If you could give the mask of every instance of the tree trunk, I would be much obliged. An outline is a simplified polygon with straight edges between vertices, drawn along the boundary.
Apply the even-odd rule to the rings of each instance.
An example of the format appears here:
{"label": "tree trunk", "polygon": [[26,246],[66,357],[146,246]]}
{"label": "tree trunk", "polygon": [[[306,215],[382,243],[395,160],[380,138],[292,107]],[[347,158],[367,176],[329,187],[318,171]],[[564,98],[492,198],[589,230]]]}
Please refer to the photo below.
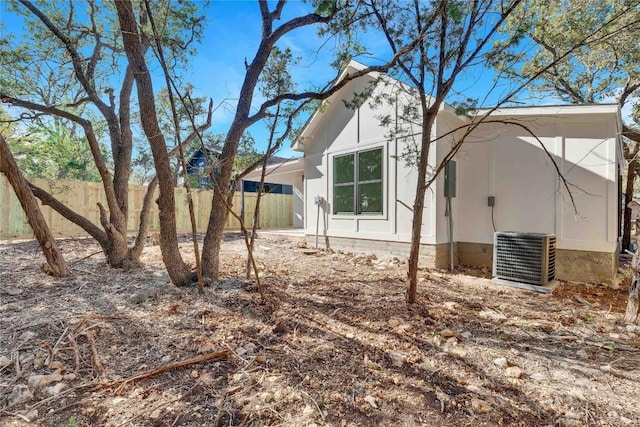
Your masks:
{"label": "tree trunk", "polygon": [[0,134],[0,171],[5,175],[12,186],[27,216],[29,222],[45,256],[47,263],[43,265],[43,269],[46,273],[56,277],[67,277],[70,273],[68,267],[40,210],[37,201],[26,180],[23,178],[4,138]]}
{"label": "tree trunk", "polygon": [[631,224],[632,210],[628,205],[633,199],[634,186],[636,175],[636,171],[639,165],[637,160],[633,159],[628,163],[626,185],[624,197],[624,208],[623,225],[622,248],[624,250],[629,248],[631,241]]}
{"label": "tree trunk", "polygon": [[419,258],[421,235],[425,195],[427,188],[426,183],[429,158],[429,150],[431,143],[431,133],[436,114],[438,110],[436,108],[435,113],[427,112],[427,102],[422,95],[421,103],[425,112],[423,118],[421,141],[421,149],[417,167],[418,173],[415,198],[413,208],[412,227],[411,244],[408,265],[409,288],[407,292],[407,303],[415,303],[417,299],[417,275],[419,264]]}
{"label": "tree trunk", "polygon": [[640,280],[640,251],[637,247],[631,263],[632,274],[633,272],[632,280],[629,292],[629,296],[626,310],[624,318],[621,320],[625,323],[631,323],[638,322],[640,318],[638,314],[639,306]]}
{"label": "tree trunk", "polygon": [[[416,186],[416,193],[413,207],[412,228],[412,232],[410,252],[408,263],[408,267],[409,287],[407,295],[407,302],[411,303],[415,303],[417,299],[417,275],[419,264],[419,256],[423,215],[424,203],[426,188],[425,184],[426,180],[426,174],[428,162],[428,151],[423,148],[421,152],[418,167],[418,182]],[[422,138],[425,138],[424,133]]]}
{"label": "tree trunk", "polygon": [[190,268],[184,263],[179,250],[176,227],[175,208],[175,199],[172,173],[165,140],[157,121],[157,115],[151,77],[143,55],[143,49],[139,36],[131,2],[122,0],[115,1],[126,54],[134,72],[142,125],[145,134],[150,145],[154,160],[160,193],[158,200],[160,225],[160,244],[164,264],[173,283],[178,286],[185,285],[194,281],[194,275]]}
{"label": "tree trunk", "polygon": [[212,209],[210,215],[206,234],[204,238],[202,252],[202,272],[203,278],[206,283],[216,282],[219,277],[219,254],[224,230],[224,226],[228,214],[226,201],[224,195],[226,195],[227,189],[225,184],[230,182],[233,166],[233,162],[237,149],[237,144],[231,144],[225,143],[221,157],[226,160],[221,163],[218,176],[213,178],[215,186],[218,186],[219,191],[214,190],[214,194],[212,202]]}

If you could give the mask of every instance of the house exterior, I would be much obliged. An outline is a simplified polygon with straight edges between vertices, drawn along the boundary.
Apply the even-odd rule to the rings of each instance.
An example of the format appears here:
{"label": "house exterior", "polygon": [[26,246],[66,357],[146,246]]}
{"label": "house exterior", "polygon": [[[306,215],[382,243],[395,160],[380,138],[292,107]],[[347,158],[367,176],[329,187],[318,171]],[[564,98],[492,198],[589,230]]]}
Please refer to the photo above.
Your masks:
{"label": "house exterior", "polygon": [[[288,160],[279,158],[275,161],[271,161],[266,168],[265,183],[271,189],[277,190],[278,188],[282,189],[282,194],[291,194],[293,198],[292,206],[293,228],[304,228],[304,159],[301,158]],[[261,168],[257,169],[245,177],[244,186],[245,191],[249,191],[259,184],[261,173]]]}
{"label": "house exterior", "polygon": [[[197,176],[198,188],[203,189],[209,189],[213,187],[213,183],[207,169],[212,161],[216,161],[220,158],[221,151],[216,148],[199,147],[196,150],[186,162],[186,168],[187,174]],[[217,170],[214,170],[214,175],[217,175]]]}
{"label": "house exterior", "polygon": [[[429,157],[431,171],[441,167],[465,130],[472,129],[453,158],[457,166],[448,185],[450,209],[447,209],[444,174],[439,174],[427,192],[422,217],[421,253],[426,266],[445,267],[449,264],[452,243],[454,263],[491,267],[493,231],[554,233],[557,238],[556,274],[559,279],[587,282],[610,282],[615,278],[620,231],[620,170],[621,164],[620,113],[616,105],[549,106],[505,108],[494,111],[482,110],[470,115],[459,115],[449,106],[443,104],[433,127]],[[349,83],[329,100],[308,122],[294,148],[304,153],[304,226],[307,237],[318,235],[332,247],[408,252],[417,176],[415,168],[404,159],[421,134],[409,117],[417,99],[405,86],[387,77],[373,73]],[[370,90],[375,79],[382,81],[373,90],[371,99],[385,98],[386,102],[370,101],[346,107],[356,94]],[[353,61],[344,74],[363,67]],[[566,188],[561,176],[568,180]]]}

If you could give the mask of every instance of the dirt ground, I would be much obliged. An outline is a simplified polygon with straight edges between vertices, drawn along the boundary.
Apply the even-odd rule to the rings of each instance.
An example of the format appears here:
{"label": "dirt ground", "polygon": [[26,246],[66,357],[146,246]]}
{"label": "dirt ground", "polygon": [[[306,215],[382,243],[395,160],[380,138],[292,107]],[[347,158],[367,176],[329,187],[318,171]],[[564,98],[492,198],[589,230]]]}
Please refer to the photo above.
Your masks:
{"label": "dirt ground", "polygon": [[[92,240],[72,239],[60,242],[74,275],[56,280],[39,271],[43,260],[35,242],[0,243],[0,425],[7,426],[320,426],[582,426],[640,426],[640,327],[615,325],[624,308],[626,289],[614,290],[596,285],[561,284],[551,296],[493,284],[482,271],[463,269],[453,273],[430,270],[420,271],[419,303],[408,306],[403,299],[407,285],[405,260],[384,256],[305,250],[299,242],[259,238],[256,251],[266,298],[261,303],[255,282],[243,280],[246,255],[239,235],[229,234],[223,246],[222,280],[200,297],[196,287],[174,288],[162,268],[159,247],[147,246],[141,267],[126,271],[109,269]],[[193,257],[192,246],[184,241],[185,258]]]}

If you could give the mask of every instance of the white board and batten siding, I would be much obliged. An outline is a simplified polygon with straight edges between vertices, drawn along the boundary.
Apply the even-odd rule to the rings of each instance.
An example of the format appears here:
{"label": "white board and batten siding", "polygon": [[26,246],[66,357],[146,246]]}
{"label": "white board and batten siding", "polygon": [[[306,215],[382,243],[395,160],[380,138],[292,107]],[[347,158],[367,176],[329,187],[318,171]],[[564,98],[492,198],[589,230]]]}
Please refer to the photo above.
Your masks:
{"label": "white board and batten siding", "polygon": [[[364,90],[371,79],[362,78],[347,85],[343,91],[329,100],[323,112],[314,118],[304,132],[301,147],[304,151],[305,215],[305,234],[315,235],[318,222],[318,207],[313,203],[317,195],[327,200],[326,209],[320,209],[319,233],[335,237],[404,242],[410,241],[412,213],[417,178],[414,169],[406,165],[404,160],[399,157],[403,149],[403,140],[388,137],[389,129],[380,125],[380,117],[384,115],[396,116],[396,105],[384,103],[375,107],[366,102],[357,109],[345,107],[343,100],[350,101],[352,93]],[[335,156],[382,148],[383,213],[379,214],[344,214],[334,213],[333,163]],[[423,224],[422,243],[436,244],[435,215],[434,206],[436,194],[428,191],[423,212]],[[393,87],[379,85],[375,91],[391,91]],[[398,105],[409,98],[400,94],[398,98]],[[435,160],[436,149],[432,146],[431,159]]]}
{"label": "white board and batten siding", "polygon": [[[524,124],[535,134],[538,140],[522,128],[512,125],[486,124],[479,127],[458,155],[458,204],[454,214],[456,226],[454,236],[456,241],[492,244],[493,227],[490,208],[487,203],[487,196],[495,196],[493,219],[497,230],[548,233],[557,235],[557,249],[578,250],[615,253],[618,239],[618,165],[619,151],[617,110],[616,106],[576,106],[572,107],[549,107],[506,109],[498,112],[493,116]],[[542,142],[569,184],[571,195],[560,179],[553,162],[541,146]]]}

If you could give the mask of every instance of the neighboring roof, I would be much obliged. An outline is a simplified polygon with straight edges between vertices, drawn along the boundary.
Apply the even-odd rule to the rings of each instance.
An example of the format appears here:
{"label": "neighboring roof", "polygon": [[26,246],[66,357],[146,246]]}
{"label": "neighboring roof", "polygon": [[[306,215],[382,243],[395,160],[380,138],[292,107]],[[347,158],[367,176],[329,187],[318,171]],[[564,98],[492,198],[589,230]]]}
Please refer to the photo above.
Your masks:
{"label": "neighboring roof", "polygon": [[[302,172],[304,169],[304,158],[297,158],[293,159],[284,159],[285,161],[280,163],[276,163],[268,165],[266,169],[267,176],[271,177],[271,179],[279,175],[284,175],[297,172]],[[261,168],[259,168],[247,175],[244,179],[247,180],[260,180]]]}

